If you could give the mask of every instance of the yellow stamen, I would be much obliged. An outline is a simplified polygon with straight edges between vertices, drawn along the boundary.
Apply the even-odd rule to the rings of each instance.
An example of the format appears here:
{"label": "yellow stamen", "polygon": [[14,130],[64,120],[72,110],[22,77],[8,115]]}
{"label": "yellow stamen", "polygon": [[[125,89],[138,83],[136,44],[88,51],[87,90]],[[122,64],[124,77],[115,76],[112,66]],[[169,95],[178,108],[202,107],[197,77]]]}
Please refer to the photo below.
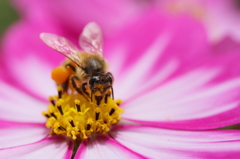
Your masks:
{"label": "yellow stamen", "polygon": [[49,97],[49,101],[52,103],[48,107],[48,111],[41,113],[46,117],[47,121],[46,126],[51,129],[50,134],[53,135],[64,135],[70,137],[74,140],[78,140],[80,141],[94,134],[107,134],[111,127],[113,125],[119,122],[121,118],[120,115],[124,111],[118,107],[122,102],[121,100],[114,100],[109,96],[105,97],[109,100],[106,101],[102,99],[99,105],[98,101],[94,97],[92,101],[81,94],[77,93],[73,90],[70,94],[63,91],[62,87],[57,87],[58,95]]}

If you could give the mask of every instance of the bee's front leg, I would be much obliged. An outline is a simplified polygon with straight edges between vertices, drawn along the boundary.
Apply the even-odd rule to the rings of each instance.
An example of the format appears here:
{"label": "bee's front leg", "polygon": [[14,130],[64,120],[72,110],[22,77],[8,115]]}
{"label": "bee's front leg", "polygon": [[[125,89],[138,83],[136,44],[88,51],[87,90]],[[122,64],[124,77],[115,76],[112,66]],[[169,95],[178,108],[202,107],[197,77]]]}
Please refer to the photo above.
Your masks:
{"label": "bee's front leg", "polygon": [[82,83],[82,90],[89,98],[89,92],[88,94],[87,90],[85,86],[87,86],[87,83]]}
{"label": "bee's front leg", "polygon": [[80,94],[83,95],[87,100],[88,98],[85,94],[84,92],[83,94],[83,90],[80,90],[82,89],[78,87],[75,81],[76,80],[80,80],[78,76],[74,75],[73,74],[70,78],[73,88]]}
{"label": "bee's front leg", "polygon": [[77,87],[77,85],[75,81],[75,79],[78,80],[80,79],[77,77],[78,76],[72,75],[70,79],[73,87],[78,93],[83,95],[83,93],[81,89]]}

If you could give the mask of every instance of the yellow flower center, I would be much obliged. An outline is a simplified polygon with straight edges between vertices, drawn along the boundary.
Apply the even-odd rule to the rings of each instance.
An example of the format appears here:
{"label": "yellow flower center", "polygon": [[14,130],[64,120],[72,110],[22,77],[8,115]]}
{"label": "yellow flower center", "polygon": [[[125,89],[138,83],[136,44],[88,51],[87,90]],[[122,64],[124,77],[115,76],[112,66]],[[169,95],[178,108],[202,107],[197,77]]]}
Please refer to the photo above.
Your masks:
{"label": "yellow flower center", "polygon": [[121,104],[121,100],[114,100],[109,96],[107,96],[101,100],[99,106],[94,98],[92,102],[91,100],[80,94],[73,90],[72,93],[63,93],[60,86],[58,89],[58,95],[50,97],[49,99],[51,103],[48,107],[48,111],[42,113],[47,119],[46,126],[51,129],[50,134],[55,135],[64,135],[70,137],[74,140],[78,140],[80,141],[84,139],[93,134],[102,134],[106,135],[109,130],[110,130],[111,126],[119,122],[121,118],[120,115],[124,111],[118,106]]}

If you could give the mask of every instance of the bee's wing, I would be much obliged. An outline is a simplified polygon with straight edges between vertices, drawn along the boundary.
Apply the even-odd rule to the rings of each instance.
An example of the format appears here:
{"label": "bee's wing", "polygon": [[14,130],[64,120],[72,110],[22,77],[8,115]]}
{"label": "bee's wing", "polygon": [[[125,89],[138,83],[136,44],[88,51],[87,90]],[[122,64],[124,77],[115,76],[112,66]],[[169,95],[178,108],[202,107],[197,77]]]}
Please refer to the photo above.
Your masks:
{"label": "bee's wing", "polygon": [[102,32],[100,28],[96,23],[92,22],[89,22],[84,28],[79,40],[79,43],[83,50],[89,53],[95,53],[100,55],[103,56],[102,45],[103,42],[102,37]]}
{"label": "bee's wing", "polygon": [[79,51],[77,47],[65,38],[54,34],[46,33],[42,33],[41,32],[40,37],[43,41],[45,43],[52,48],[57,51],[61,53],[70,59],[74,62],[79,66],[80,66],[80,60],[77,54]]}

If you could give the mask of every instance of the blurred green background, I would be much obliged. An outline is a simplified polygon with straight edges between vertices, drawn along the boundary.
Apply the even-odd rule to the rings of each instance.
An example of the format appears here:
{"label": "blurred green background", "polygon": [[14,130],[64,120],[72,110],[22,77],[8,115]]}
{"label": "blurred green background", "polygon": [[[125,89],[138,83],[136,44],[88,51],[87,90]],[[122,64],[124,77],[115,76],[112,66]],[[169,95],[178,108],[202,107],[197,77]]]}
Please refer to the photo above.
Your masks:
{"label": "blurred green background", "polygon": [[13,23],[14,23],[14,21],[18,20],[18,15],[17,13],[11,5],[9,0],[0,0],[0,37],[2,37],[6,29]]}

